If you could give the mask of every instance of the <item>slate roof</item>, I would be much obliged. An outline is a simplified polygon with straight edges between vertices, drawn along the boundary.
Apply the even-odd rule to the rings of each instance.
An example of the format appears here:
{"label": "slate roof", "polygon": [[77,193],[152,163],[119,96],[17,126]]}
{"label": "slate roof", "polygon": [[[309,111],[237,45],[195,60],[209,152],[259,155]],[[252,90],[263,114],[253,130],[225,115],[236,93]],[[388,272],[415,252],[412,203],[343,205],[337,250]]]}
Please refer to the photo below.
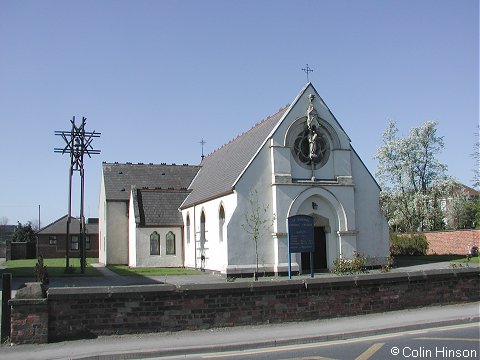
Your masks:
{"label": "slate roof", "polygon": [[17,225],[0,225],[0,242],[5,242],[6,240],[10,240],[13,236],[14,231],[15,232]]}
{"label": "slate roof", "polygon": [[[39,235],[60,234],[66,234],[66,230],[67,214],[41,229],[38,233]],[[86,227],[86,234],[99,234],[99,227],[98,222],[95,218],[92,222],[87,222]],[[80,234],[80,219],[72,217],[70,225],[70,234]]]}
{"label": "slate roof", "polygon": [[183,190],[138,189],[133,186],[132,191],[134,204],[135,220],[139,226],[182,226],[183,224],[182,217],[179,208],[182,203],[190,191]]}
{"label": "slate roof", "polygon": [[146,188],[179,189],[187,189],[200,168],[199,166],[182,165],[152,164],[135,164],[103,163],[103,173],[106,196],[106,200],[115,200],[128,201],[132,185],[138,188],[148,187]]}
{"label": "slate roof", "polygon": [[251,129],[231,141],[204,158],[201,164],[201,168],[189,188],[192,190],[181,207],[185,208],[222,195],[232,191],[234,183],[244,170],[260,148],[268,136],[281,119],[289,106],[289,104],[276,113],[256,125]]}

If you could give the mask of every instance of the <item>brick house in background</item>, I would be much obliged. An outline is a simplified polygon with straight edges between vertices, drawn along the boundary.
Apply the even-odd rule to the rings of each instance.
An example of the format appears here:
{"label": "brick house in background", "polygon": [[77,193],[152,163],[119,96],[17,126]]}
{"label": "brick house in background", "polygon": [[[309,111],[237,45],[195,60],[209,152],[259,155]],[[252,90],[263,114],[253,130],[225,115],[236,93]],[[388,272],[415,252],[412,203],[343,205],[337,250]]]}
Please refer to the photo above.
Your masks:
{"label": "brick house in background", "polygon": [[16,225],[0,225],[0,258],[6,258],[6,246],[7,242],[10,242],[12,238],[16,228]]}
{"label": "brick house in background", "polygon": [[[66,230],[67,214],[43,228],[37,233],[38,237],[39,254],[45,258],[64,258],[66,254]],[[88,218],[86,225],[86,257],[93,258],[98,258],[98,251],[99,247],[98,242],[98,218]],[[80,256],[80,220],[72,217],[70,227],[70,239],[69,256],[73,258]]]}

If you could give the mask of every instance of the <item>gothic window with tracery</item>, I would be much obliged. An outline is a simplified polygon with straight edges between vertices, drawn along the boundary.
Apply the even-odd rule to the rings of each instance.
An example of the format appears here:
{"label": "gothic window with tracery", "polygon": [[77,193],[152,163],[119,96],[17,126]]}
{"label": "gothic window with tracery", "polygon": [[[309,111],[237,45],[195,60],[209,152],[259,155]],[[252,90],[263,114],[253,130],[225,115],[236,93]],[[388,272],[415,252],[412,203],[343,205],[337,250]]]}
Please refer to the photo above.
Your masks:
{"label": "gothic window with tracery", "polygon": [[155,230],[150,236],[150,255],[160,255],[160,236]]}
{"label": "gothic window with tracery", "polygon": [[171,231],[169,231],[166,235],[166,255],[175,255],[176,253],[175,240],[175,236],[173,232]]}
{"label": "gothic window with tracery", "polygon": [[219,241],[222,242],[224,237],[225,216],[225,213],[223,205],[221,207],[220,205],[219,216]]}
{"label": "gothic window with tracery", "polygon": [[187,244],[190,243],[190,217],[188,213],[187,212],[186,222],[186,226],[185,230],[186,234],[186,240]]}

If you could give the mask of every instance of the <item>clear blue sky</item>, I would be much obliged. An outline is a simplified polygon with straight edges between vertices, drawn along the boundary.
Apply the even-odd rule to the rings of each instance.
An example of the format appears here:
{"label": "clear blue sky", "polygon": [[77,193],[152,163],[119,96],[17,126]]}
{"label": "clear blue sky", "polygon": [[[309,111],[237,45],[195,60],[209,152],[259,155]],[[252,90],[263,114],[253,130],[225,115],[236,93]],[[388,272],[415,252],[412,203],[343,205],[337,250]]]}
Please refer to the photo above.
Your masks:
{"label": "clear blue sky", "polygon": [[[439,121],[439,133],[445,137],[445,149],[440,159],[448,165],[448,174],[470,185],[474,163],[471,157],[479,116],[479,4],[478,0],[276,1],[243,0],[239,1],[20,1],[0,0],[0,217],[7,217],[11,224],[37,219],[40,203],[42,227],[67,213],[68,171],[69,157],[52,152],[54,148],[62,146],[62,139],[54,135],[54,130],[69,130],[71,116],[87,117],[87,130],[101,132],[102,136],[93,143],[102,153],[86,161],[86,216],[97,217],[101,162],[187,163],[198,164],[201,154],[200,139],[206,139],[205,152],[209,153],[293,100],[307,82],[301,69],[307,62],[314,71],[309,78],[352,140],[352,144],[373,174],[376,169],[375,155],[388,119],[394,119],[403,135],[426,120]],[[74,215],[78,215],[78,184],[74,183]]]}

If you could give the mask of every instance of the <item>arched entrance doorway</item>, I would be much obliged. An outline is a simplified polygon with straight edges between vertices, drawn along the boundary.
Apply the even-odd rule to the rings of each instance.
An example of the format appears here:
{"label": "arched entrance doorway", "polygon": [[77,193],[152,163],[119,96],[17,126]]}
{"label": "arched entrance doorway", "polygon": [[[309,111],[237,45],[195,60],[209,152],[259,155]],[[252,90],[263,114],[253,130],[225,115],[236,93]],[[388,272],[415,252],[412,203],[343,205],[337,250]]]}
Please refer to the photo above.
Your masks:
{"label": "arched entrance doorway", "polygon": [[[308,214],[314,218],[314,235],[315,251],[313,255],[313,259],[314,267],[315,272],[321,272],[328,271],[327,256],[327,238],[326,234],[331,232],[329,221],[329,219],[320,215],[315,213]],[[301,253],[301,265],[302,273],[309,272],[311,267],[310,262],[310,253]]]}
{"label": "arched entrance doorway", "polygon": [[[346,228],[346,216],[342,205],[332,193],[321,187],[312,187],[301,192],[292,203],[288,212],[289,216],[304,214],[314,217],[314,239],[315,243],[314,264],[314,268],[316,272],[328,271],[326,270],[332,266],[334,260],[339,257],[342,251],[341,237],[337,236],[339,232]],[[310,272],[310,261],[309,254],[297,254],[296,259],[301,273]]]}

